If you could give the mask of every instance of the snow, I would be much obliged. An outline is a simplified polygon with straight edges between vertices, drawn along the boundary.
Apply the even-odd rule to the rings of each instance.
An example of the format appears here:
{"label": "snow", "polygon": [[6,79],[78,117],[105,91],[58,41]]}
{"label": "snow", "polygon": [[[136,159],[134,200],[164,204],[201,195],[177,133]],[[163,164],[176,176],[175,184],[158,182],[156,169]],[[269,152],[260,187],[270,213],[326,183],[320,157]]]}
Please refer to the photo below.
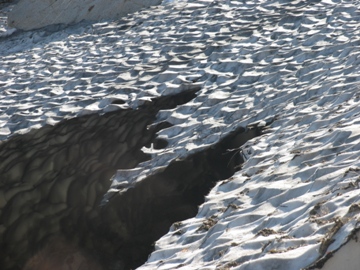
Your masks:
{"label": "snow", "polygon": [[[0,43],[0,136],[3,141],[18,133],[89,113],[103,113],[117,109],[111,102],[117,98],[126,102],[122,106],[136,108],[153,97],[172,94],[199,87],[196,98],[174,109],[159,112],[157,121],[167,121],[175,126],[160,131],[157,137],[166,139],[169,144],[163,151],[142,148],[153,157],[132,170],[119,170],[113,177],[112,191],[124,192],[178,158],[182,158],[215,144],[236,128],[254,123],[272,123],[267,133],[246,143],[241,150],[246,159],[241,170],[229,179],[220,182],[211,190],[196,216],[171,227],[168,233],[156,242],[154,251],[141,269],[214,269],[230,267],[234,269],[304,269],[330,253],[334,255],[324,269],[340,269],[342,264],[347,263],[346,269],[358,269],[356,262],[358,252],[351,237],[358,228],[359,210],[356,206],[360,198],[359,183],[360,112],[359,71],[360,13],[354,1],[291,1],[284,3],[278,0],[245,2],[233,1],[188,0],[169,3],[148,9],[118,20],[95,23],[82,23],[52,31],[45,29],[6,36]],[[349,248],[355,255],[349,256]]]}
{"label": "snow", "polygon": [[157,5],[161,3],[161,0],[143,0],[142,1],[134,0],[129,1],[125,0],[112,1],[110,0],[83,0],[79,1],[75,0],[61,0],[57,1],[47,0],[20,0],[13,8],[8,15],[8,25],[17,29],[28,30],[37,29],[51,25],[62,24],[73,24],[84,20],[91,21],[96,21],[104,19],[112,19],[121,17],[152,5]]}

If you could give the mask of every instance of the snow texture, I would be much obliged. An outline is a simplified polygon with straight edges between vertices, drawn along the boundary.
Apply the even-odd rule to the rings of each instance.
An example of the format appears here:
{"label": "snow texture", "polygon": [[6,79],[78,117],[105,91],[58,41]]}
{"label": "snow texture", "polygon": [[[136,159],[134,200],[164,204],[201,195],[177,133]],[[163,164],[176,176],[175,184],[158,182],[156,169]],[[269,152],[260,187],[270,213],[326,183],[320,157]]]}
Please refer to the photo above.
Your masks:
{"label": "snow texture", "polygon": [[[360,13],[356,1],[283,1],[279,0],[245,1],[233,1],[187,0],[153,7],[118,20],[53,29],[45,29],[11,35],[0,41],[0,134],[2,139],[48,124],[54,125],[60,121],[86,114],[107,112],[127,107],[136,108],[152,98],[200,88],[195,99],[174,109],[160,111],[157,117],[158,121],[167,121],[175,126],[159,131],[158,137],[167,140],[168,146],[164,149],[143,148],[143,152],[152,154],[151,160],[140,164],[133,170],[119,170],[113,178],[112,192],[124,192],[163,168],[171,162],[212,146],[231,131],[252,124],[272,123],[267,133],[248,142],[240,151],[246,160],[241,170],[229,179],[219,182],[212,190],[194,218],[174,224],[168,233],[156,242],[155,250],[141,269],[252,269],[302,269],[342,247],[359,227],[358,221],[360,212],[359,202],[360,94],[359,88],[360,50]],[[111,104],[117,100],[126,101],[123,105]]]}

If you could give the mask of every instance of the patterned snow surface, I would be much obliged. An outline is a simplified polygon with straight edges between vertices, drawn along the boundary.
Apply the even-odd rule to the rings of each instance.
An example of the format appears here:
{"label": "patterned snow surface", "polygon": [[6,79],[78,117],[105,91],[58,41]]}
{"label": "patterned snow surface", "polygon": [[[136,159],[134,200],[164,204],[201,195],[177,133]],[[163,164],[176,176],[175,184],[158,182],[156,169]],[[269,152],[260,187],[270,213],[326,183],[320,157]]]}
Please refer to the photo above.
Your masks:
{"label": "patterned snow surface", "polygon": [[[169,232],[156,243],[155,250],[141,269],[252,269],[300,269],[312,264],[318,259],[341,247],[359,226],[358,222],[360,211],[359,197],[360,99],[359,81],[360,57],[360,13],[357,1],[283,1],[279,0],[247,1],[232,1],[188,0],[155,7],[116,21],[88,24],[84,23],[68,27],[57,26],[30,32],[17,32],[0,40],[0,134],[3,140],[16,133],[20,133],[49,124],[53,125],[65,119],[91,113],[103,113],[128,107],[135,108],[152,98],[200,88],[195,99],[174,109],[162,111],[158,114],[158,121],[168,121],[175,126],[160,131],[157,135],[170,143],[162,150],[142,149],[152,155],[152,159],[131,170],[117,172],[113,179],[113,191],[120,187],[122,192],[147,176],[155,173],[175,159],[182,159],[192,153],[208,148],[237,127],[273,121],[267,133],[248,142],[242,150],[246,160],[241,170],[229,179],[218,183],[206,198],[196,217],[173,225]],[[119,106],[117,100],[122,100],[126,103]]]}

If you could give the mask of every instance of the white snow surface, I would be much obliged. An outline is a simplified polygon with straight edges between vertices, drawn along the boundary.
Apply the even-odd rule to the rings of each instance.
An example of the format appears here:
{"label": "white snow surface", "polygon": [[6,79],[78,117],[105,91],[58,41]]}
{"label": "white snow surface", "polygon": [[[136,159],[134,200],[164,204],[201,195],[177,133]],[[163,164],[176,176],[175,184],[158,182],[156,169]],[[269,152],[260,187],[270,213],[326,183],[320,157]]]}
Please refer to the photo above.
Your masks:
{"label": "white snow surface", "polygon": [[15,4],[5,2],[5,3],[0,2],[0,38],[6,37],[6,36],[10,35],[15,32],[16,29],[14,28],[9,27],[7,24],[7,16],[12,9],[14,5]]}
{"label": "white snow surface", "polygon": [[83,20],[92,21],[97,21],[103,19],[112,19],[121,17],[152,5],[157,5],[161,3],[161,0],[85,0],[59,0],[55,1],[51,0],[20,0],[14,7],[8,15],[8,25],[19,29],[26,30],[38,29],[47,26],[55,24],[72,24]]}
{"label": "white snow surface", "polygon": [[[174,109],[159,112],[158,121],[167,121],[175,125],[159,132],[158,137],[168,140],[169,145],[162,150],[142,149],[152,155],[151,160],[140,164],[135,169],[118,171],[113,178],[112,191],[124,192],[138,182],[162,169],[172,161],[210,147],[236,128],[263,121],[273,122],[265,134],[250,141],[243,146],[242,152],[246,160],[241,170],[229,179],[219,182],[211,191],[195,217],[173,225],[168,233],[156,242],[155,250],[141,269],[301,269],[337,250],[348,241],[359,227],[360,171],[359,153],[360,145],[360,92],[359,88],[360,50],[360,12],[356,1],[284,1],[280,0],[238,1],[187,0],[174,2],[148,9],[118,20],[16,33],[2,38],[0,44],[0,133],[2,141],[19,133],[90,113],[103,113],[128,107],[135,108],[152,98],[201,87],[195,99]],[[110,104],[117,99],[126,101],[123,105]]]}

